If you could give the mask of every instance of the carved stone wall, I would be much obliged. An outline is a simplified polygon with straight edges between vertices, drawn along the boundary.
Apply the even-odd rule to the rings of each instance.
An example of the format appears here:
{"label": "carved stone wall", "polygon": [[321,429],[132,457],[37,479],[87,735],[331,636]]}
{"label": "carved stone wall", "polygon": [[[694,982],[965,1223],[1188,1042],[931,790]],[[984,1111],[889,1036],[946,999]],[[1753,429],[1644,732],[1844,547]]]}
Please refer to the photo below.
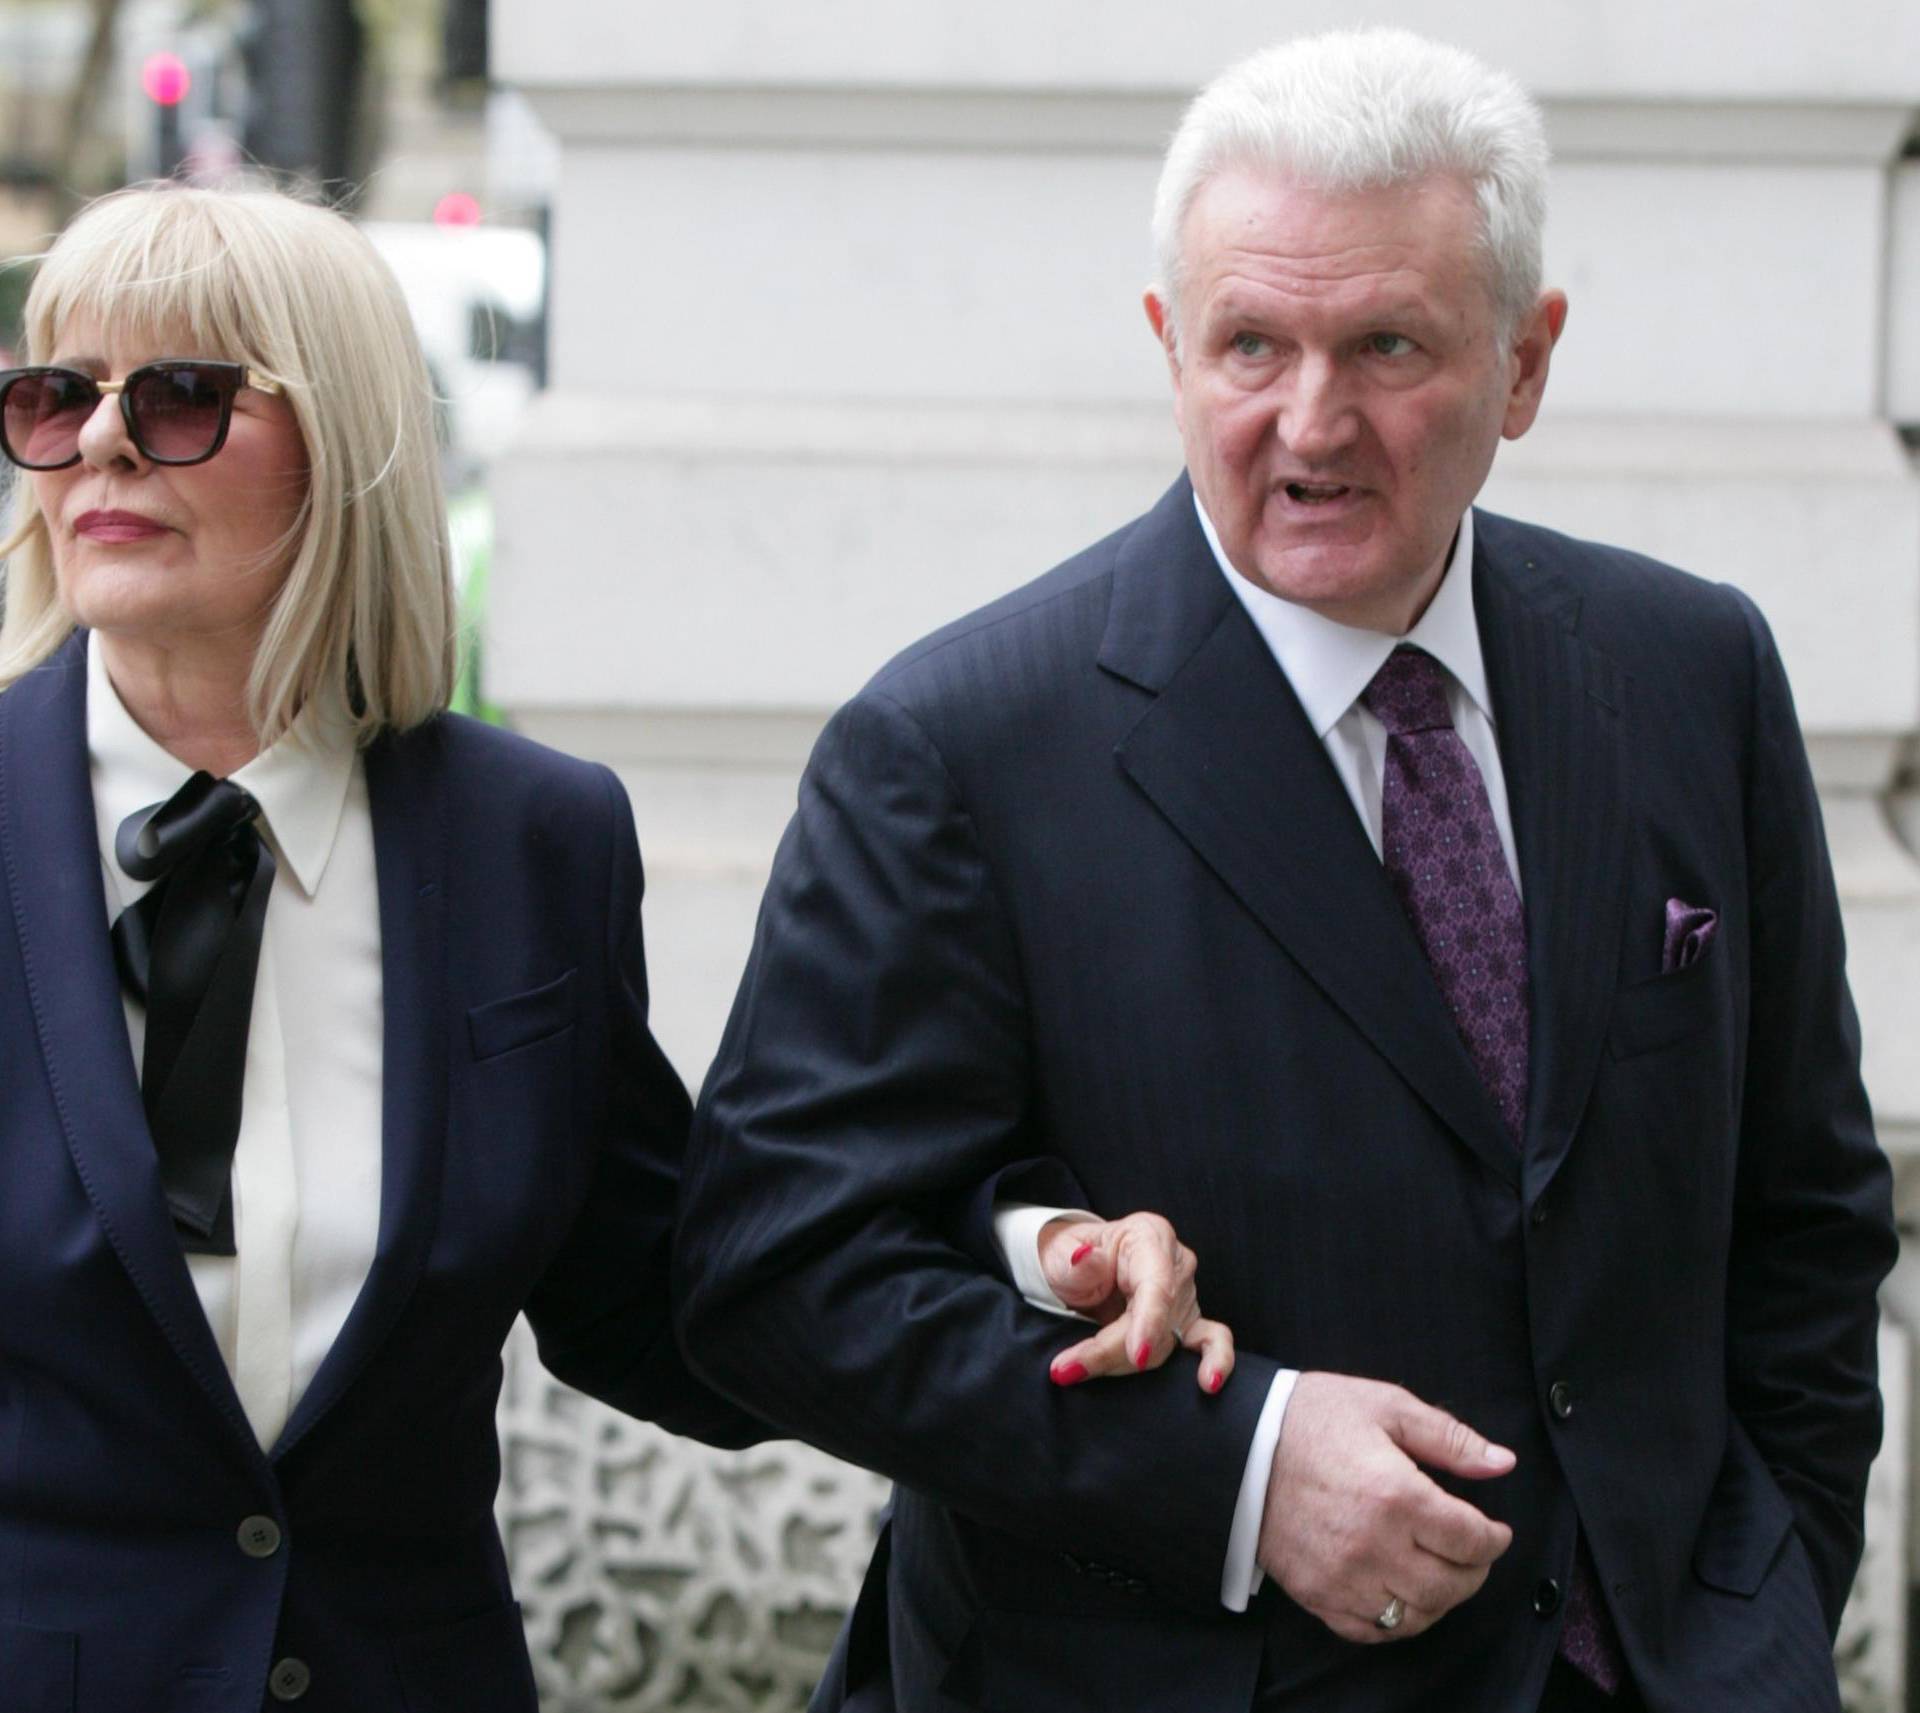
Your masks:
{"label": "carved stone wall", "polygon": [[1884,1444],[1868,1483],[1865,1556],[1844,1616],[1836,1652],[1846,1713],[1905,1713],[1910,1706],[1908,1662],[1909,1458],[1911,1423],[1911,1339],[1901,1325],[1884,1319],[1879,1342],[1879,1363],[1886,1414]]}
{"label": "carved stone wall", "polygon": [[888,1484],[803,1446],[778,1441],[737,1453],[716,1451],[627,1418],[559,1384],[541,1368],[523,1322],[509,1345],[500,1420],[504,1476],[496,1509],[525,1618],[544,1713],[794,1713],[804,1708],[866,1565]]}

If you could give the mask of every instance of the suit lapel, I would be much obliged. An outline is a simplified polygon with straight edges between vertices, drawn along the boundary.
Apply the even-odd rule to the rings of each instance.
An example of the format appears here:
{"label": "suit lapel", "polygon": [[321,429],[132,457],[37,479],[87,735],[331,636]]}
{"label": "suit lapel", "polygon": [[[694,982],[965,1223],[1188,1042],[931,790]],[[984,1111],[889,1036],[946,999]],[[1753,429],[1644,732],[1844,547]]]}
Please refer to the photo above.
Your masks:
{"label": "suit lapel", "polygon": [[1193,514],[1190,488],[1183,479],[1136,529],[1116,562],[1113,606],[1100,658],[1103,667],[1157,694],[1117,749],[1120,766],[1253,916],[1378,1049],[1436,1114],[1501,1179],[1516,1183],[1520,1160],[1475,1072],[1418,943],[1323,747],[1257,630],[1226,586]]}
{"label": "suit lapel", "polygon": [[1618,974],[1629,792],[1626,726],[1628,683],[1616,662],[1580,639],[1578,597],[1505,521],[1476,512],[1475,592],[1476,606],[1525,896],[1532,1009],[1530,1098],[1524,1188],[1529,1203],[1544,1190],[1564,1158],[1592,1087]]}
{"label": "suit lapel", "polygon": [[165,1205],[153,1142],[145,1119],[107,927],[107,906],[101,878],[86,729],[86,637],[77,633],[50,661],[0,694],[0,860],[24,959],[28,1000],[68,1152],[105,1235],[159,1329],[252,1459],[261,1456],[194,1287]]}
{"label": "suit lapel", "polygon": [[373,1268],[346,1322],[273,1449],[275,1460],[284,1458],[348,1389],[391,1330],[418,1281],[436,1231],[447,1118],[447,963],[444,806],[439,728],[432,724],[415,732],[382,738],[368,750],[365,761],[376,857],[383,974],[382,1165],[379,1234]]}

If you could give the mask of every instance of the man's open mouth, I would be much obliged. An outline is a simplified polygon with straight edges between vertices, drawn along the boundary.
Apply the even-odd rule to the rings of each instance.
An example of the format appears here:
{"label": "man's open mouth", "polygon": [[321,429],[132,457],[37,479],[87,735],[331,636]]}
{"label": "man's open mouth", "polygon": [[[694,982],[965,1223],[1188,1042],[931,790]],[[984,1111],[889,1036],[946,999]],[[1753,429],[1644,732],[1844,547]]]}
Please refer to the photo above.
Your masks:
{"label": "man's open mouth", "polygon": [[1311,505],[1328,503],[1345,497],[1354,490],[1347,484],[1289,482],[1284,485],[1289,498],[1298,503]]}

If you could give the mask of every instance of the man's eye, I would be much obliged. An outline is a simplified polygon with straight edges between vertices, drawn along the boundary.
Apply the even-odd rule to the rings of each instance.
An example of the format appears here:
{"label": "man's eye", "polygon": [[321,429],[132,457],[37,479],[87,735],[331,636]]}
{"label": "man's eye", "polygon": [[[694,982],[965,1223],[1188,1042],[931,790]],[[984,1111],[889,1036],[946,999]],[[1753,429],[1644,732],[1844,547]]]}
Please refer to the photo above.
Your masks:
{"label": "man's eye", "polygon": [[1414,342],[1406,336],[1390,332],[1377,332],[1367,336],[1363,346],[1369,355],[1392,358],[1408,355],[1416,348]]}
{"label": "man's eye", "polygon": [[1253,358],[1265,355],[1269,348],[1269,342],[1262,336],[1249,332],[1242,332],[1234,334],[1229,344],[1235,353],[1244,357]]}

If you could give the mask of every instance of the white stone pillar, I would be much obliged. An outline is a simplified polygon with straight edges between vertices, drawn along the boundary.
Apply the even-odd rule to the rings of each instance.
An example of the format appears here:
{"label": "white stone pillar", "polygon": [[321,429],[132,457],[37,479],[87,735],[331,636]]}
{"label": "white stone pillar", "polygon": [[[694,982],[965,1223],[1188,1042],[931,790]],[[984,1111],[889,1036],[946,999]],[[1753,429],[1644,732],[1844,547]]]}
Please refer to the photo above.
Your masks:
{"label": "white stone pillar", "polygon": [[[896,646],[1027,578],[1147,506],[1179,465],[1160,360],[1138,306],[1151,267],[1145,226],[1159,151],[1187,95],[1239,54],[1329,20],[1305,0],[1229,0],[1176,14],[1146,0],[711,1],[675,8],[626,0],[494,0],[496,68],[558,137],[552,387],[493,480],[499,516],[489,688],[532,734],[613,761],[633,790],[650,877],[648,930],[660,1034],[690,1080],[703,1073],[743,962],[759,888],[818,724]],[[1902,160],[1920,113],[1920,9],[1904,0],[1665,4],[1660,0],[1401,0],[1366,12],[1466,46],[1513,70],[1543,99],[1556,152],[1548,270],[1574,302],[1540,427],[1501,455],[1488,504],[1642,550],[1749,590],[1775,625],[1812,745],[1847,914],[1870,1081],[1890,1143],[1920,1150],[1920,889],[1913,798],[1892,795],[1920,724],[1920,481],[1898,428],[1920,423],[1920,163]],[[1904,1603],[1877,1586],[1876,1638],[1862,1668],[1889,1697],[1902,1696]],[[1904,1543],[1876,1547],[1873,1575],[1905,1583]]]}

